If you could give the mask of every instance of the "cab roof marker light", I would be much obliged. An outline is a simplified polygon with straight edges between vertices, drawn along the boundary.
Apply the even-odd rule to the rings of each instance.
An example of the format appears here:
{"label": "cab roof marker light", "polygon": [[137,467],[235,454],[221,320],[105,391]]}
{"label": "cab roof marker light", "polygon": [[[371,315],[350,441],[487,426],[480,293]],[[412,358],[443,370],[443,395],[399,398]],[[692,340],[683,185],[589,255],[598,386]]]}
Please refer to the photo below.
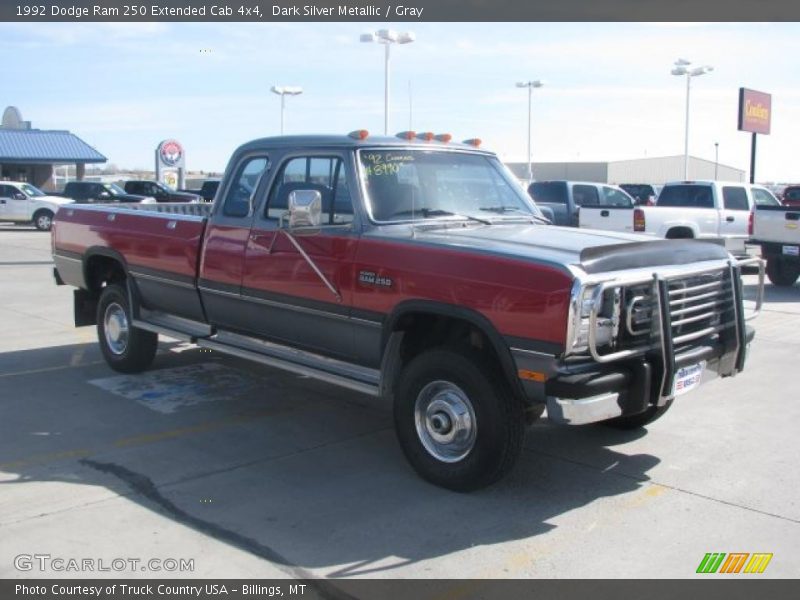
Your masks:
{"label": "cab roof marker light", "polygon": [[396,137],[402,139],[408,140],[412,140],[416,138],[417,137],[417,133],[413,131],[403,131],[396,134]]}
{"label": "cab roof marker light", "polygon": [[359,129],[361,130],[356,130],[349,133],[349,137],[359,140],[365,140],[369,136],[369,132],[364,129]]}
{"label": "cab roof marker light", "polygon": [[435,136],[436,140],[443,143],[447,143],[451,141],[452,139],[452,135],[448,133],[443,133],[445,134],[440,134]]}
{"label": "cab roof marker light", "polygon": [[431,141],[433,140],[435,136],[433,132],[422,132],[417,135],[418,138],[423,140],[426,141]]}
{"label": "cab roof marker light", "polygon": [[471,138],[473,139],[468,139],[463,142],[465,144],[470,145],[476,147],[476,148],[480,146],[482,142],[479,138]]}

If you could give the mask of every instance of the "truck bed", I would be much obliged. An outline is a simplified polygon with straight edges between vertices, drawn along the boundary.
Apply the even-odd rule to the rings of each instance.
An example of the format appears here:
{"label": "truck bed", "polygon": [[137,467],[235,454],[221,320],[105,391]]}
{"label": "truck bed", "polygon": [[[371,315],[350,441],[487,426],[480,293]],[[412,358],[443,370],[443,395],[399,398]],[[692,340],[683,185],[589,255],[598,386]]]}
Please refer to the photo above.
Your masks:
{"label": "truck bed", "polygon": [[753,226],[753,240],[759,242],[800,245],[800,207],[772,206],[767,207],[761,206],[755,212]]}
{"label": "truck bed", "polygon": [[145,308],[160,310],[190,319],[203,320],[203,315],[196,285],[203,236],[211,204],[182,204],[72,205],[60,209],[56,215],[52,234],[54,259],[58,272],[65,283],[84,289],[91,289],[92,281],[86,281],[85,273],[88,260],[102,260],[102,256],[118,258],[135,281]]}

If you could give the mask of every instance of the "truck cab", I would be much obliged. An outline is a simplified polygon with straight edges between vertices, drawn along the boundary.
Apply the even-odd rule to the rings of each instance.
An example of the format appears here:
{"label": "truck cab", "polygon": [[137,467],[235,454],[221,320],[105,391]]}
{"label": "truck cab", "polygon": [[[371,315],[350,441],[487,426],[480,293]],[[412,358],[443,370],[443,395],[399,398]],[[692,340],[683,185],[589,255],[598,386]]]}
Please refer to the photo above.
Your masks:
{"label": "truck cab", "polygon": [[528,192],[546,216],[552,215],[551,220],[557,225],[578,227],[581,221],[580,213],[583,208],[594,210],[593,215],[603,220],[604,229],[612,229],[620,231],[632,231],[632,227],[624,212],[608,209],[631,209],[635,203],[628,193],[616,186],[592,182],[562,181],[537,181],[529,185]]}

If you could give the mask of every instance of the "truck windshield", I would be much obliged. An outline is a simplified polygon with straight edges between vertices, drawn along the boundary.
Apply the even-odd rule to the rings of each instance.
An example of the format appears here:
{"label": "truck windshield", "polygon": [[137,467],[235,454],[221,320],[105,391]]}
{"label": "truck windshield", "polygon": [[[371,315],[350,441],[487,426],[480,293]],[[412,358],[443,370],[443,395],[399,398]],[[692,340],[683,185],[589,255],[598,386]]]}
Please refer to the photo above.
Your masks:
{"label": "truck windshield", "polygon": [[29,197],[39,197],[47,195],[42,191],[34,186],[27,184],[21,184],[20,189]]}
{"label": "truck windshield", "polygon": [[714,202],[711,186],[707,185],[673,185],[664,187],[657,199],[656,206],[686,207],[684,208],[714,208]]}
{"label": "truck windshield", "polygon": [[116,196],[125,195],[125,191],[118,186],[119,185],[113,184],[104,184],[103,186],[105,190],[109,192],[111,195]]}
{"label": "truck windshield", "polygon": [[365,178],[366,190],[373,218],[377,221],[404,221],[437,218],[463,217],[484,220],[493,215],[512,217],[540,218],[540,214],[523,190],[503,168],[496,158],[476,153],[407,149],[390,149],[360,150],[359,157]]}

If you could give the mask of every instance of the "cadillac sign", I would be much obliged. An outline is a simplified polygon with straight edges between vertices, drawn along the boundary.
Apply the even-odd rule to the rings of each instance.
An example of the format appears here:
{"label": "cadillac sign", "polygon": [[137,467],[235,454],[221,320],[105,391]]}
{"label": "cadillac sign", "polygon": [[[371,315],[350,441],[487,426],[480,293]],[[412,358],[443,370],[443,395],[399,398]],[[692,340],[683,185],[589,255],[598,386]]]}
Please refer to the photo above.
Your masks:
{"label": "cadillac sign", "polygon": [[761,134],[769,134],[771,125],[771,94],[769,94],[745,88],[740,88],[739,95],[738,130]]}

